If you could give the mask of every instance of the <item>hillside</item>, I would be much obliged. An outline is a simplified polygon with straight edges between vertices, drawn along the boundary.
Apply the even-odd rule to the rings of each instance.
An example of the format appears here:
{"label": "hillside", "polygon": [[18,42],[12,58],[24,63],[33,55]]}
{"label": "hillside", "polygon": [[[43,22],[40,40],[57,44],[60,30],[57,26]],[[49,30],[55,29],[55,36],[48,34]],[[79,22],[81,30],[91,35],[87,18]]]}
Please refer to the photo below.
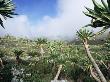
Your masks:
{"label": "hillside", "polygon": [[[91,64],[86,55],[86,53],[82,45],[83,44],[74,44],[74,42],[70,44],[71,43],[60,41],[50,41],[41,39],[33,40],[26,39],[13,37],[14,36],[6,36],[0,38],[0,56],[3,60],[3,63],[6,67],[9,66],[13,67],[20,71],[20,69],[22,69],[24,70],[22,75],[25,77],[19,77],[21,78],[28,82],[28,80],[32,81],[34,80],[38,82],[46,82],[44,81],[48,82],[54,78],[57,72],[58,66],[62,64],[63,66],[62,71],[59,77],[59,79],[63,79],[65,78],[68,80],[75,80],[79,79],[80,75],[80,74],[84,74],[83,76],[83,80],[85,80],[85,82],[90,81],[88,80],[94,81],[94,79],[90,77],[89,69],[88,69]],[[91,52],[93,56],[97,62],[101,63],[102,59],[105,63],[109,60],[109,56],[107,54],[105,57],[105,53],[109,53],[105,50],[101,50],[103,49],[102,45],[98,44],[100,45],[90,45],[91,48]],[[26,76],[29,74],[31,74],[31,76]],[[7,70],[9,73],[9,68]],[[102,72],[105,74],[106,74],[106,72]],[[101,70],[105,70],[105,67],[104,69]],[[88,74],[88,75],[86,74],[87,72]],[[89,79],[84,79],[87,78]],[[78,74],[77,72],[78,70]],[[11,76],[10,78],[12,78]],[[32,71],[29,71],[30,70]],[[1,72],[2,74],[2,71]]]}

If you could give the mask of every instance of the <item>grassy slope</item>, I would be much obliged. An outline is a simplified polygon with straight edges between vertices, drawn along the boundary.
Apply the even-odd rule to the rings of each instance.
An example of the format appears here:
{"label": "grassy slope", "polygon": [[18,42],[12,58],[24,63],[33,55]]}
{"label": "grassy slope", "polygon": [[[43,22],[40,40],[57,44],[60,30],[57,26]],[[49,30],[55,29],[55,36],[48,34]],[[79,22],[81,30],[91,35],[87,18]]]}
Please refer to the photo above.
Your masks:
{"label": "grassy slope", "polygon": [[[49,62],[50,62],[50,63],[49,67],[51,65],[51,61],[53,61],[57,63],[57,65],[62,64],[64,64],[64,68],[62,69],[67,70],[66,73],[68,77],[68,71],[75,68],[71,68],[71,65],[74,63],[83,69],[87,69],[89,65],[91,65],[86,56],[86,54],[82,45],[81,44],[79,45],[74,44],[76,43],[72,43],[72,44],[60,41],[48,41],[46,45],[45,43],[43,46],[43,50],[44,48],[45,53],[43,58],[48,60],[49,61],[47,64],[45,63],[47,65],[46,67],[44,66],[44,68],[47,68]],[[40,59],[41,55],[39,54],[40,52],[40,48],[36,41],[32,40],[25,39],[21,38],[17,38],[10,36],[12,37],[8,36],[4,36],[6,37],[1,37],[0,40],[0,52],[3,51],[5,52],[5,56],[8,56],[7,60],[8,59],[13,59],[15,62],[15,54],[13,53],[13,49],[16,48],[22,49],[24,51],[22,55],[20,55],[20,58],[25,61],[29,61],[30,63],[27,65],[30,65],[31,64],[32,68],[30,68],[30,69],[34,69],[37,70],[42,71],[45,69],[41,69],[41,68],[43,65],[43,63],[41,64],[39,63],[44,61],[40,61],[39,57]],[[95,57],[96,61],[105,60],[105,56],[102,54],[105,54],[105,51],[101,50],[102,49],[101,45],[90,45],[91,49],[92,52],[91,52],[94,57]],[[51,74],[51,70],[49,73],[48,71],[48,70],[46,71],[50,74],[48,75],[49,74],[44,75],[46,74],[41,75],[41,77],[45,77],[45,79],[54,78],[52,77],[56,75],[53,75]],[[29,54],[27,53],[32,51],[36,52],[35,53],[33,56],[32,54],[30,60],[29,58]],[[33,64],[36,66],[35,63],[35,61],[39,62],[37,66],[37,67],[33,67]],[[51,68],[51,66],[49,70],[53,69]],[[48,77],[47,78],[44,76],[48,76]],[[39,66],[40,68],[40,70],[39,70]],[[49,76],[50,75],[52,75],[52,76]],[[37,58],[38,60],[36,60]],[[28,71],[29,69],[28,67]],[[33,72],[35,72],[34,70]]]}

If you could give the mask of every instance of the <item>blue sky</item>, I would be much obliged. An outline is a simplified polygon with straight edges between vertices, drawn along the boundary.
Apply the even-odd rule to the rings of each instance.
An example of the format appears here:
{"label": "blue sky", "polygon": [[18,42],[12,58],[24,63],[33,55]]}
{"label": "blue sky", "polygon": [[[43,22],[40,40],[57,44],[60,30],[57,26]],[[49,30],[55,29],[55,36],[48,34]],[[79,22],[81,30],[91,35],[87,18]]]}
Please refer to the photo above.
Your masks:
{"label": "blue sky", "polygon": [[28,16],[32,23],[34,22],[34,23],[40,20],[41,20],[44,15],[48,15],[52,17],[54,17],[55,16],[57,12],[56,13],[57,9],[56,11],[57,7],[56,9],[57,5],[57,0],[13,0],[14,4],[15,2],[16,8],[16,12],[19,14],[25,15],[26,14]]}
{"label": "blue sky", "polygon": [[84,15],[82,11],[86,11],[84,6],[91,7],[93,7],[91,0],[13,0],[16,6],[16,12],[20,15],[18,15],[11,19],[6,19],[8,20],[4,21],[4,24],[6,28],[5,30],[2,28],[0,28],[0,35],[4,35],[9,34],[14,36],[23,37],[34,38],[41,37],[45,37],[49,39],[53,39],[68,40],[76,38],[76,31],[80,29],[83,26],[89,23],[90,23],[90,18]]}

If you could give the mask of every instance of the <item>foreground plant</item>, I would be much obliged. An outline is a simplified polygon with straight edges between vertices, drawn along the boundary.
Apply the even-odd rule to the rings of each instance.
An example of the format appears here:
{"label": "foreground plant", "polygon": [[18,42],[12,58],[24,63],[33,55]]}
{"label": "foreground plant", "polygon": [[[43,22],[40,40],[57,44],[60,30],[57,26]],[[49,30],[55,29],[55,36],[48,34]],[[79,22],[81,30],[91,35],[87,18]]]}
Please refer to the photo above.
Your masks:
{"label": "foreground plant", "polygon": [[102,82],[107,82],[104,76],[100,70],[96,62],[92,56],[90,51],[89,48],[88,40],[92,38],[94,35],[93,33],[88,30],[84,29],[79,29],[81,30],[77,31],[77,34],[79,38],[83,41],[83,44],[84,46],[88,57],[95,69],[96,70],[101,81]]}
{"label": "foreground plant", "polygon": [[[15,14],[14,9],[15,11],[15,7],[12,1],[13,0],[0,0],[0,15],[5,19],[9,18],[13,18],[13,15],[16,15],[18,14]],[[3,21],[1,17],[0,18],[0,24],[4,29]]]}
{"label": "foreground plant", "polygon": [[92,0],[92,1],[94,5],[94,9],[91,9],[86,7],[87,11],[88,12],[84,12],[85,15],[92,18],[91,23],[85,26],[90,26],[95,28],[100,27],[102,27],[102,30],[97,33],[100,34],[104,32],[108,29],[110,28],[110,0],[107,0],[107,3],[104,2],[104,0],[101,0],[101,3],[103,4],[100,4],[94,0]]}

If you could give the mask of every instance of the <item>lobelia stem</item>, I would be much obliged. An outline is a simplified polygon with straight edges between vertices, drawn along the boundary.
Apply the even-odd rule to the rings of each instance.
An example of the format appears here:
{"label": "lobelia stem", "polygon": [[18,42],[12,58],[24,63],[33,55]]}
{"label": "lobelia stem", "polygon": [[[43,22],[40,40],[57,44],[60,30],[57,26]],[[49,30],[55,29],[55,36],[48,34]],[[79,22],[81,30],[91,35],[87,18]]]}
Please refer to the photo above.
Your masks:
{"label": "lobelia stem", "polygon": [[60,74],[62,68],[62,64],[61,66],[60,64],[56,75],[54,79],[55,81],[59,79],[58,78]]}
{"label": "lobelia stem", "polygon": [[94,59],[91,54],[89,48],[89,44],[88,46],[87,40],[84,40],[83,42],[87,55],[94,67],[98,74],[101,81],[102,82],[107,82],[104,76],[100,70]]}

